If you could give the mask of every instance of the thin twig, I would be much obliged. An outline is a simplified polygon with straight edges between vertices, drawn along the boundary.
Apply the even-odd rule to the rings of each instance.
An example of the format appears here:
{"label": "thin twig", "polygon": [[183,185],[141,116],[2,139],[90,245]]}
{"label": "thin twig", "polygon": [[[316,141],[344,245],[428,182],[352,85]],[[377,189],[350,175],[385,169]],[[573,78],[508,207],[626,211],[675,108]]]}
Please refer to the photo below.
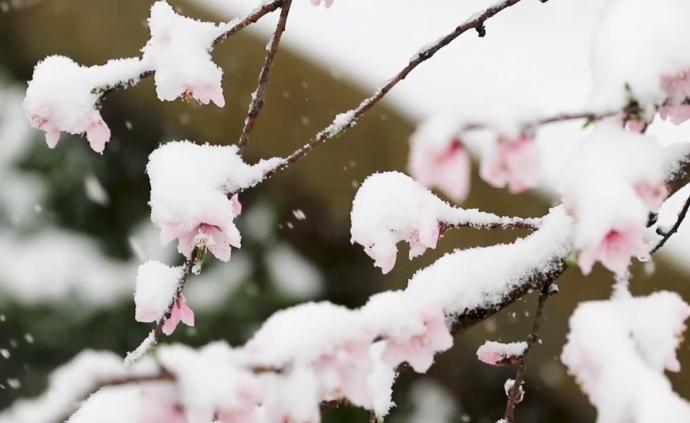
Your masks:
{"label": "thin twig", "polygon": [[252,94],[251,101],[244,123],[241,135],[237,144],[241,148],[245,147],[249,141],[249,135],[253,128],[262,110],[264,103],[264,99],[268,86],[270,75],[274,62],[275,57],[278,51],[282,36],[285,30],[292,0],[283,0],[280,16],[273,36],[267,48],[267,53],[264,64],[260,72],[258,84],[255,90]]}
{"label": "thin twig", "polygon": [[[556,115],[525,122],[519,126],[525,130],[532,130],[541,126],[557,123],[578,120],[585,120],[588,122],[596,122],[624,112],[622,111],[610,111],[601,113],[585,112],[565,113],[560,113]],[[476,122],[463,125],[461,132],[467,132],[491,128],[491,124]]]}
{"label": "thin twig", "polygon": [[657,229],[657,233],[663,237],[656,246],[651,250],[651,254],[653,254],[663,247],[666,243],[679,229],[684,220],[685,219],[690,208],[690,195],[684,203],[683,207],[679,213],[675,222],[671,229],[664,231],[660,229]]}
{"label": "thin twig", "polygon": [[285,159],[284,163],[268,172],[265,176],[269,177],[281,170],[286,168],[308,154],[317,146],[336,137],[356,124],[357,120],[387,95],[389,91],[406,78],[416,67],[425,62],[461,35],[468,31],[483,28],[485,22],[502,11],[518,3],[523,0],[504,0],[503,2],[488,8],[458,26],[454,30],[430,45],[421,50],[409,60],[408,64],[404,67],[391,79],[358,105],[355,109],[337,115],[329,126],[317,134],[306,144],[292,153]]}
{"label": "thin twig", "polygon": [[506,407],[504,419],[509,423],[513,423],[515,408],[520,401],[523,394],[522,389],[522,384],[525,378],[526,366],[526,361],[529,354],[535,344],[539,340],[538,335],[543,318],[545,304],[548,299],[553,293],[551,289],[552,283],[548,283],[541,288],[537,308],[533,324],[532,329],[527,339],[527,347],[519,361],[515,379],[513,384],[508,393],[508,401]]}

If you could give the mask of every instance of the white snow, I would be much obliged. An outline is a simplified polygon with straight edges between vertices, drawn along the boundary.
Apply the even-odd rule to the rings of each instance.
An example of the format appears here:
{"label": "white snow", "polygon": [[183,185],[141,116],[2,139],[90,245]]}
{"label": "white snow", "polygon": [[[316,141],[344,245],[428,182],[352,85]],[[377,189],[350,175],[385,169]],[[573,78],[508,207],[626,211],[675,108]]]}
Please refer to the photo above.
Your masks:
{"label": "white snow", "polygon": [[665,422],[686,422],[690,420],[690,404],[673,392],[671,384],[664,374],[664,370],[679,371],[680,365],[676,357],[676,351],[685,328],[684,322],[690,315],[690,307],[676,293],[658,292],[646,297],[621,299],[582,303],[570,319],[570,332],[561,359],[575,376],[599,414],[597,423],[611,423],[628,420],[640,423]]}
{"label": "white snow", "polygon": [[166,1],[157,1],[151,8],[151,15],[148,21],[151,34],[151,38],[142,50],[143,54],[142,61],[155,72],[154,77],[158,98],[162,101],[172,101],[187,92],[200,102],[206,104],[212,101],[221,108],[225,105],[221,84],[223,70],[212,61],[210,53],[214,40],[224,32],[226,25],[203,22],[176,14],[172,7]]}
{"label": "white snow", "polygon": [[136,309],[136,320],[143,322],[155,322],[161,319],[168,309],[176,293],[177,287],[182,277],[183,271],[182,267],[170,267],[162,263],[154,261],[149,261],[139,266],[136,278],[136,287],[134,298]]}
{"label": "white snow", "polygon": [[528,277],[554,270],[560,261],[566,258],[572,251],[572,239],[573,223],[561,206],[552,209],[544,219],[541,228],[531,235],[509,244],[499,244],[487,247],[458,250],[445,255],[433,264],[416,272],[409,281],[405,293],[418,303],[441,308],[448,315],[460,314],[467,310],[479,307],[488,307],[498,304],[508,292]]}

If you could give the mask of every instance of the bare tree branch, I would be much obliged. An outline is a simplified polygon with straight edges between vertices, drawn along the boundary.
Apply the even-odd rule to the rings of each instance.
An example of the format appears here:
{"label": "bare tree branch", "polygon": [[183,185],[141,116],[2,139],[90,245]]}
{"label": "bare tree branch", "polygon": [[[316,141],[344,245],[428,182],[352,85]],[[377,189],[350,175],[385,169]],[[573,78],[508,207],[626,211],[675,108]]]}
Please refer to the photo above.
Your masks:
{"label": "bare tree branch", "polygon": [[545,304],[548,299],[554,293],[551,283],[547,283],[542,288],[538,299],[538,303],[532,329],[527,339],[527,348],[518,363],[518,367],[513,384],[508,393],[508,401],[506,407],[504,418],[508,423],[513,423],[515,419],[514,414],[516,406],[520,401],[523,394],[522,385],[525,378],[527,357],[537,341],[539,341],[538,334],[543,318]]}
{"label": "bare tree branch", "polygon": [[249,135],[253,128],[262,110],[264,103],[264,99],[275,57],[278,51],[282,36],[285,30],[292,0],[283,0],[281,9],[281,13],[273,36],[270,42],[264,64],[259,75],[259,81],[256,90],[252,93],[251,101],[240,137],[237,145],[241,148],[245,147],[249,141]]}

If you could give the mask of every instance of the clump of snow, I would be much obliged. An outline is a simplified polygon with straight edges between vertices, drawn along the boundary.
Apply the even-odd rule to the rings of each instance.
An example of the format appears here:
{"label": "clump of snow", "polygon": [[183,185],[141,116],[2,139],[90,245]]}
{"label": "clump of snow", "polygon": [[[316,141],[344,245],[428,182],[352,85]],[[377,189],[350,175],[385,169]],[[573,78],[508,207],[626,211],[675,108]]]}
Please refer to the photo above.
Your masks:
{"label": "clump of snow", "polygon": [[666,97],[662,87],[662,75],[672,75],[690,68],[690,60],[684,52],[690,50],[690,30],[684,17],[690,15],[690,3],[683,0],[667,0],[660,2],[650,2],[643,0],[612,0],[607,2],[592,42],[592,55],[593,89],[592,106],[598,109],[620,109],[628,102],[625,85],[629,85],[634,96],[644,104],[661,104]]}
{"label": "clump of snow", "polygon": [[151,37],[142,51],[143,55],[142,61],[155,72],[154,77],[158,98],[163,101],[172,101],[179,97],[184,99],[193,98],[200,103],[207,104],[212,100],[218,107],[223,107],[225,102],[221,85],[223,70],[212,61],[210,51],[214,42],[225,31],[225,26],[200,21],[178,15],[166,1],[157,1],[151,8],[151,14],[148,21]]}
{"label": "clump of snow", "polygon": [[478,359],[484,363],[494,365],[514,364],[523,357],[528,348],[527,342],[521,342],[503,343],[492,341],[487,341],[479,347],[476,354]]}
{"label": "clump of snow", "polygon": [[163,144],[150,155],[147,170],[151,185],[151,218],[154,224],[161,229],[161,241],[165,244],[175,239],[179,239],[178,250],[188,258],[196,246],[206,247],[220,260],[229,261],[232,247],[239,248],[241,237],[233,221],[242,211],[237,195],[227,196],[259,183],[267,172],[282,163],[282,159],[263,160],[253,166],[245,163],[239,155],[237,146],[198,145],[187,141],[180,141]]}
{"label": "clump of snow", "polygon": [[92,149],[101,154],[110,138],[110,130],[102,118],[98,106],[98,102],[103,92],[110,87],[138,80],[139,76],[145,69],[140,60],[135,58],[111,60],[104,65],[87,67],[78,64],[71,59],[63,56],[49,56],[35,66],[32,78],[28,85],[23,105],[32,127],[46,132],[46,142],[51,149],[59,142],[61,131],[76,135],[85,133]]}
{"label": "clump of snow", "polygon": [[685,422],[690,420],[690,404],[673,392],[671,384],[664,374],[664,370],[679,371],[680,365],[676,357],[676,351],[685,327],[684,321],[690,316],[690,306],[675,293],[658,292],[647,297],[628,298],[584,303],[578,307],[570,320],[570,332],[561,358],[599,412],[598,422],[611,423],[626,420],[642,423],[663,422]]}
{"label": "clump of snow", "polygon": [[[343,346],[347,343],[365,343],[370,339],[372,334],[364,329],[359,316],[350,309],[329,303],[306,303],[276,313],[269,318],[247,344],[246,349],[250,359],[254,365],[269,367],[282,367],[289,363],[298,362],[306,364],[314,362],[324,354],[334,352],[339,346]],[[296,332],[298,327],[300,336],[293,336]]]}
{"label": "clump of snow", "polygon": [[167,311],[175,295],[179,283],[182,277],[183,271],[182,267],[170,267],[162,263],[154,261],[149,261],[139,266],[136,278],[136,290],[134,296],[136,309],[135,314],[136,320],[142,322],[155,322],[162,318]]}
{"label": "clump of snow", "polygon": [[453,207],[439,198],[411,178],[399,172],[385,172],[371,175],[361,185],[353,201],[351,216],[351,242],[362,245],[366,253],[375,260],[375,265],[381,268],[384,273],[388,273],[394,266],[397,254],[397,242],[406,241],[410,246],[409,254],[410,260],[424,253],[427,248],[435,248],[440,235],[442,226],[506,227],[519,222],[537,225],[539,220],[529,219],[506,218],[473,209],[463,209]]}
{"label": "clump of snow", "polygon": [[197,351],[186,346],[174,345],[163,348],[158,355],[161,365],[176,376],[176,382],[179,387],[180,398],[190,421],[213,422],[216,415],[221,422],[232,416],[239,421],[251,421],[260,395],[260,385],[257,376],[238,365],[235,352],[225,343],[218,342],[207,345]]}

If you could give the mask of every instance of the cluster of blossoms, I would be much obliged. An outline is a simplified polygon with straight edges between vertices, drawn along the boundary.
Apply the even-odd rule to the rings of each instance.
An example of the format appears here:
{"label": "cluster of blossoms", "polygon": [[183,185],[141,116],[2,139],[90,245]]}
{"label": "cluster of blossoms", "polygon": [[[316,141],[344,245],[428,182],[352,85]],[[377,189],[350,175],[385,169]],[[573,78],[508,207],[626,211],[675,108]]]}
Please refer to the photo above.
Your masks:
{"label": "cluster of blossoms", "polygon": [[[416,372],[426,372],[432,364],[434,355],[451,347],[453,342],[442,312],[431,307],[421,306],[401,291],[376,295],[361,309],[353,310],[327,303],[308,303],[278,312],[271,317],[243,347],[234,349],[223,343],[213,343],[196,351],[188,347],[175,345],[160,347],[156,360],[162,370],[173,377],[158,382],[142,384],[136,393],[133,415],[138,423],[183,422],[211,423],[215,422],[232,423],[287,422],[316,423],[320,421],[320,403],[327,401],[346,400],[355,405],[373,411],[380,417],[385,417],[392,405],[391,393],[397,367],[406,361]],[[70,419],[71,423],[88,422],[106,400],[96,395]],[[117,369],[117,373],[125,371],[136,375],[153,373],[149,359],[143,359],[127,370]]]}
{"label": "cluster of blossoms", "polygon": [[[412,177],[423,185],[429,188],[437,187],[455,202],[463,202],[469,193],[471,174],[471,165],[470,156],[466,145],[461,138],[462,124],[449,116],[442,115],[429,119],[421,124],[410,139],[409,170]],[[499,135],[489,148],[485,148],[481,154],[480,177],[495,188],[508,188],[511,193],[520,193],[537,186],[540,181],[540,155],[532,136],[523,131],[516,136],[507,136]]]}
{"label": "cluster of blossoms", "polygon": [[46,142],[51,149],[56,146],[62,132],[78,135],[84,133],[94,151],[102,153],[111,136],[111,131],[100,115],[100,101],[103,94],[114,87],[136,83],[142,75],[153,73],[158,97],[162,101],[171,101],[177,98],[193,99],[202,104],[213,102],[222,108],[225,104],[221,83],[222,71],[211,59],[210,52],[216,39],[229,29],[229,24],[216,24],[199,21],[178,15],[166,1],[158,1],[152,7],[148,23],[152,37],[142,49],[143,57],[114,60],[98,66],[83,66],[64,56],[50,56],[37,64],[27,88],[24,107],[32,126],[46,133]]}

